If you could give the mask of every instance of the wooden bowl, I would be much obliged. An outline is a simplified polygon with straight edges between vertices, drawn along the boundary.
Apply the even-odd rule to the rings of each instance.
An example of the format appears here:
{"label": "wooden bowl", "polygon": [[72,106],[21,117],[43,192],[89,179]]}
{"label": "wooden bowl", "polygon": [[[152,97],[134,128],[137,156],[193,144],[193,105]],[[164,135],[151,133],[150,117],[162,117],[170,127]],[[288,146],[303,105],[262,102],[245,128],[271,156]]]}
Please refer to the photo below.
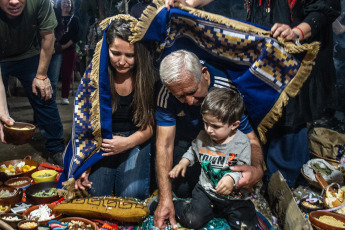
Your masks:
{"label": "wooden bowl", "polygon": [[[321,201],[321,203],[317,203],[313,204],[308,202],[307,199],[309,198],[304,198],[300,200],[299,206],[301,210],[305,213],[310,213],[312,211],[316,211],[322,209],[323,209],[323,205]],[[312,204],[310,205],[305,205],[304,201],[305,202],[307,202],[307,204]],[[312,205],[314,206],[311,206]]]}
{"label": "wooden bowl", "polygon": [[35,130],[36,126],[32,124],[28,123],[20,122],[14,122],[13,126],[9,126],[5,124],[4,125],[3,130],[4,134],[4,138],[7,143],[15,145],[20,145],[28,143],[32,138],[35,132]]}
{"label": "wooden bowl", "polygon": [[[52,210],[51,214],[56,216],[53,218],[41,221],[38,221],[38,222],[40,226],[44,226],[46,225],[48,221],[53,220],[57,220],[62,217],[62,213],[58,213],[54,211],[54,209],[56,206],[56,204],[47,204],[48,207]],[[27,219],[29,219],[29,214],[33,211],[39,208],[40,205],[36,205],[29,208],[23,212],[23,216]]]}
{"label": "wooden bowl", "polygon": [[[309,215],[309,219],[313,227],[318,230],[345,230],[345,220],[345,216],[338,214],[330,212],[320,211],[312,211]],[[344,226],[344,227],[338,227],[327,224],[317,219],[322,216],[327,216],[332,217],[339,221],[343,222]]]}
{"label": "wooden bowl", "polygon": [[18,189],[11,187],[4,186],[0,188],[0,191],[5,190],[7,190],[12,193],[13,192],[16,190],[18,191],[13,196],[0,198],[0,202],[4,202],[11,205],[12,207],[16,204],[22,201],[23,191],[23,189]]}
{"label": "wooden bowl", "polygon": [[59,196],[45,197],[38,197],[32,196],[36,193],[42,191],[48,191],[52,188],[56,188],[57,184],[56,180],[51,182],[44,182],[36,184],[31,185],[27,190],[26,188],[26,202],[32,204],[32,205],[45,204],[49,204],[60,199],[60,197]]}
{"label": "wooden bowl", "polygon": [[39,163],[38,162],[31,159],[31,156],[27,155],[24,159],[18,159],[1,162],[0,165],[4,165],[3,164],[7,167],[9,167],[9,165],[13,165],[13,166],[21,162],[25,162],[25,165],[33,166],[37,167],[34,169],[26,172],[18,173],[17,173],[13,175],[8,175],[5,173],[1,173],[5,179],[6,180],[16,177],[31,177],[31,174],[36,171],[39,165]]}
{"label": "wooden bowl", "polygon": [[[33,173],[32,174],[31,176],[36,184],[37,183],[52,181],[55,181],[57,175],[57,171],[49,169],[45,170],[43,170],[37,171]],[[45,176],[48,175],[50,176]]]}
{"label": "wooden bowl", "polygon": [[94,229],[92,230],[97,230],[97,226],[96,223],[95,223],[92,221],[84,218],[78,217],[66,217],[68,218],[63,218],[58,221],[61,222],[68,222],[73,221],[71,220],[83,222],[88,225],[92,225],[90,226]]}
{"label": "wooden bowl", "polygon": [[302,175],[310,184],[316,188],[320,189],[321,191],[322,189],[322,188],[320,184],[316,181],[314,181],[306,175],[304,173],[302,167],[301,169],[301,173]]}
{"label": "wooden bowl", "polygon": [[[38,229],[39,223],[37,221],[29,220],[23,220],[19,222],[16,227],[20,230],[34,230]],[[25,228],[26,227],[21,227],[23,223],[24,224],[29,222],[32,222],[30,223],[34,222],[36,225],[35,227]]]}
{"label": "wooden bowl", "polygon": [[[25,219],[24,218],[23,216],[19,214],[9,213],[3,213],[1,214],[0,215],[0,219],[8,224],[13,228],[17,228],[17,224],[21,221]],[[16,217],[20,220],[7,220],[3,218],[7,218],[9,217],[13,217],[12,218]]]}
{"label": "wooden bowl", "polygon": [[[9,179],[4,183],[4,184],[9,187],[18,188],[26,189],[27,188],[31,185],[31,178],[29,177],[17,177]],[[21,184],[17,184],[19,185],[13,184],[19,182],[22,181],[23,183]]]}

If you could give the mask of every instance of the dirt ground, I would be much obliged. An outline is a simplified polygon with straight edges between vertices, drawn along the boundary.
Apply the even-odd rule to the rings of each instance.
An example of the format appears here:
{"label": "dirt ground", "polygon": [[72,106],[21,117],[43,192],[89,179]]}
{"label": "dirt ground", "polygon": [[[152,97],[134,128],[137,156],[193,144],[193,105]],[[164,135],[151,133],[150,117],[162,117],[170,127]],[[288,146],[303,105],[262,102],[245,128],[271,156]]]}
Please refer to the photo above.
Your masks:
{"label": "dirt ground", "polygon": [[[15,145],[3,144],[0,140],[0,162],[8,160],[18,159],[22,159],[28,155],[32,156],[32,159],[37,161],[42,162],[46,160],[43,156],[44,148],[44,138],[37,127],[33,139],[28,143],[23,145],[13,146]],[[31,106],[23,90],[20,85],[18,86],[13,86],[13,88],[10,88],[11,93],[12,94],[8,96],[7,100],[11,117],[16,121],[26,122],[33,123],[33,111]],[[60,101],[61,99],[61,82],[58,83],[57,90],[57,102],[60,115],[64,130],[63,135],[63,139],[64,137],[66,146],[70,137],[70,133],[72,124],[73,114],[73,107],[74,96],[79,83],[78,81],[74,81],[73,86],[74,91],[72,93],[69,98],[70,104],[68,105],[61,105]]]}

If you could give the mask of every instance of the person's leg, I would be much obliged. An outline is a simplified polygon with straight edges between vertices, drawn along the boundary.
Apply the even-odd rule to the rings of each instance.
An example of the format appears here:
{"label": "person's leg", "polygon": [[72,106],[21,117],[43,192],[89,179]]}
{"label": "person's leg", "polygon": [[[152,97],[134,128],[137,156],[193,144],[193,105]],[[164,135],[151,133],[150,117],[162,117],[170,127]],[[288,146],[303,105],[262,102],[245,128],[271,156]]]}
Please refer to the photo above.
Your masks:
{"label": "person's leg", "polygon": [[56,87],[59,79],[61,66],[62,64],[62,54],[54,54],[51,59],[47,75],[50,80],[53,89],[54,95],[55,98],[56,96]]}
{"label": "person's leg", "polygon": [[76,56],[77,58],[76,50],[72,49],[74,50],[68,50],[63,52],[62,64],[61,69],[62,85],[61,92],[62,90],[61,97],[63,98],[67,98],[68,100],[71,83],[73,76],[73,72],[75,68],[76,62]]}
{"label": "person's leg", "polygon": [[136,147],[129,151],[119,154],[119,158],[118,160],[120,163],[116,169],[115,190],[115,195],[118,197],[132,197],[143,200],[149,197],[150,187],[150,152],[151,146],[149,141],[141,145]]}
{"label": "person's leg", "polygon": [[310,155],[308,145],[308,139],[307,130],[306,126],[292,127],[280,127],[278,126],[269,131],[268,140],[266,147],[267,149],[266,156],[266,164],[267,168],[266,175],[266,179],[268,182],[272,174],[279,170],[282,174],[286,180],[287,184],[291,187],[296,186],[296,182],[301,174],[300,170],[305,163],[310,159]]}
{"label": "person's leg", "polygon": [[90,189],[89,188],[89,193],[93,196],[112,196],[113,194],[113,190],[115,182],[115,174],[116,170],[115,170],[113,162],[116,162],[116,156],[112,156],[108,157],[105,157],[93,166],[89,177],[89,181],[93,183]]}
{"label": "person's leg", "polygon": [[197,184],[193,190],[192,195],[192,199],[190,202],[183,200],[178,200],[174,201],[175,213],[177,221],[184,227],[192,229],[199,229],[206,225],[209,221],[213,219],[214,215],[213,208],[213,204],[211,200],[206,194],[206,192],[199,183]]}
{"label": "person's leg", "polygon": [[224,203],[219,206],[217,204],[217,210],[220,214],[222,216],[226,219],[232,230],[239,230],[244,229],[240,226],[245,225],[245,229],[250,230],[254,230],[258,229],[258,221],[256,213],[254,204],[249,200],[231,200],[227,201],[219,201]]}
{"label": "person's leg", "polygon": [[63,151],[65,147],[63,138],[61,138],[63,133],[63,127],[61,122],[57,105],[54,98],[46,101],[42,100],[39,91],[36,97],[32,92],[32,83],[36,73],[39,59],[38,55],[33,57],[19,61],[3,63],[2,66],[5,70],[7,75],[11,75],[17,77],[20,81],[27,94],[30,103],[34,111],[35,118],[43,136],[46,138],[45,144],[45,148],[49,154],[54,154]]}
{"label": "person's leg", "polygon": [[[185,177],[179,176],[179,177],[172,180],[172,189],[176,196],[179,197],[184,198],[193,196],[192,195],[192,191],[199,179],[200,171],[201,173],[201,168],[200,164],[196,163],[192,167],[188,167],[186,173]],[[177,141],[175,144],[174,148],[173,157],[173,166],[177,165],[182,158],[183,154],[187,151],[191,144],[191,143],[184,141]]]}

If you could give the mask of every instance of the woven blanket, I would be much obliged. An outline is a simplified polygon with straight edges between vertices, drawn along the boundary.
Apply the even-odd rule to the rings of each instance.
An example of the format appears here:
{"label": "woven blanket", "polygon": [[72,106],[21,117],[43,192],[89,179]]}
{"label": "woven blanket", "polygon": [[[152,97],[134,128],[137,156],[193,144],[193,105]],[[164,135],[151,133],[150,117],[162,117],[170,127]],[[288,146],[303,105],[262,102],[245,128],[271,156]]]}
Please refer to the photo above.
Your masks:
{"label": "woven blanket", "polygon": [[271,38],[269,29],[256,25],[228,18],[177,4],[168,11],[164,6],[164,0],[154,0],[154,6],[149,6],[143,13],[134,30],[132,41],[145,40],[159,42],[158,51],[161,58],[178,49],[183,49],[193,52],[201,59],[207,63],[211,63],[227,73],[242,95],[249,118],[259,134],[261,140],[265,142],[265,133],[281,116],[283,106],[287,104],[289,97],[295,96],[304,82],[308,77],[311,71],[313,63],[319,49],[319,43],[305,44],[298,46],[291,42],[285,42],[281,39]]}

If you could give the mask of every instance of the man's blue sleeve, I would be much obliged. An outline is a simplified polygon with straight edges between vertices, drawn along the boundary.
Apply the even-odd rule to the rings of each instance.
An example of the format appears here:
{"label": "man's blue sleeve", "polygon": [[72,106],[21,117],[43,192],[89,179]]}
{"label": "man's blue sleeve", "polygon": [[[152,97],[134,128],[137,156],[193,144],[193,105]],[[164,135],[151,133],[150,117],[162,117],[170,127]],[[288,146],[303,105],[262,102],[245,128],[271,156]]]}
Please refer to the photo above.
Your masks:
{"label": "man's blue sleeve", "polygon": [[241,122],[238,128],[241,131],[245,134],[247,134],[251,132],[252,130],[253,132],[253,130],[249,122],[248,117],[247,115],[243,114],[241,118]]}

